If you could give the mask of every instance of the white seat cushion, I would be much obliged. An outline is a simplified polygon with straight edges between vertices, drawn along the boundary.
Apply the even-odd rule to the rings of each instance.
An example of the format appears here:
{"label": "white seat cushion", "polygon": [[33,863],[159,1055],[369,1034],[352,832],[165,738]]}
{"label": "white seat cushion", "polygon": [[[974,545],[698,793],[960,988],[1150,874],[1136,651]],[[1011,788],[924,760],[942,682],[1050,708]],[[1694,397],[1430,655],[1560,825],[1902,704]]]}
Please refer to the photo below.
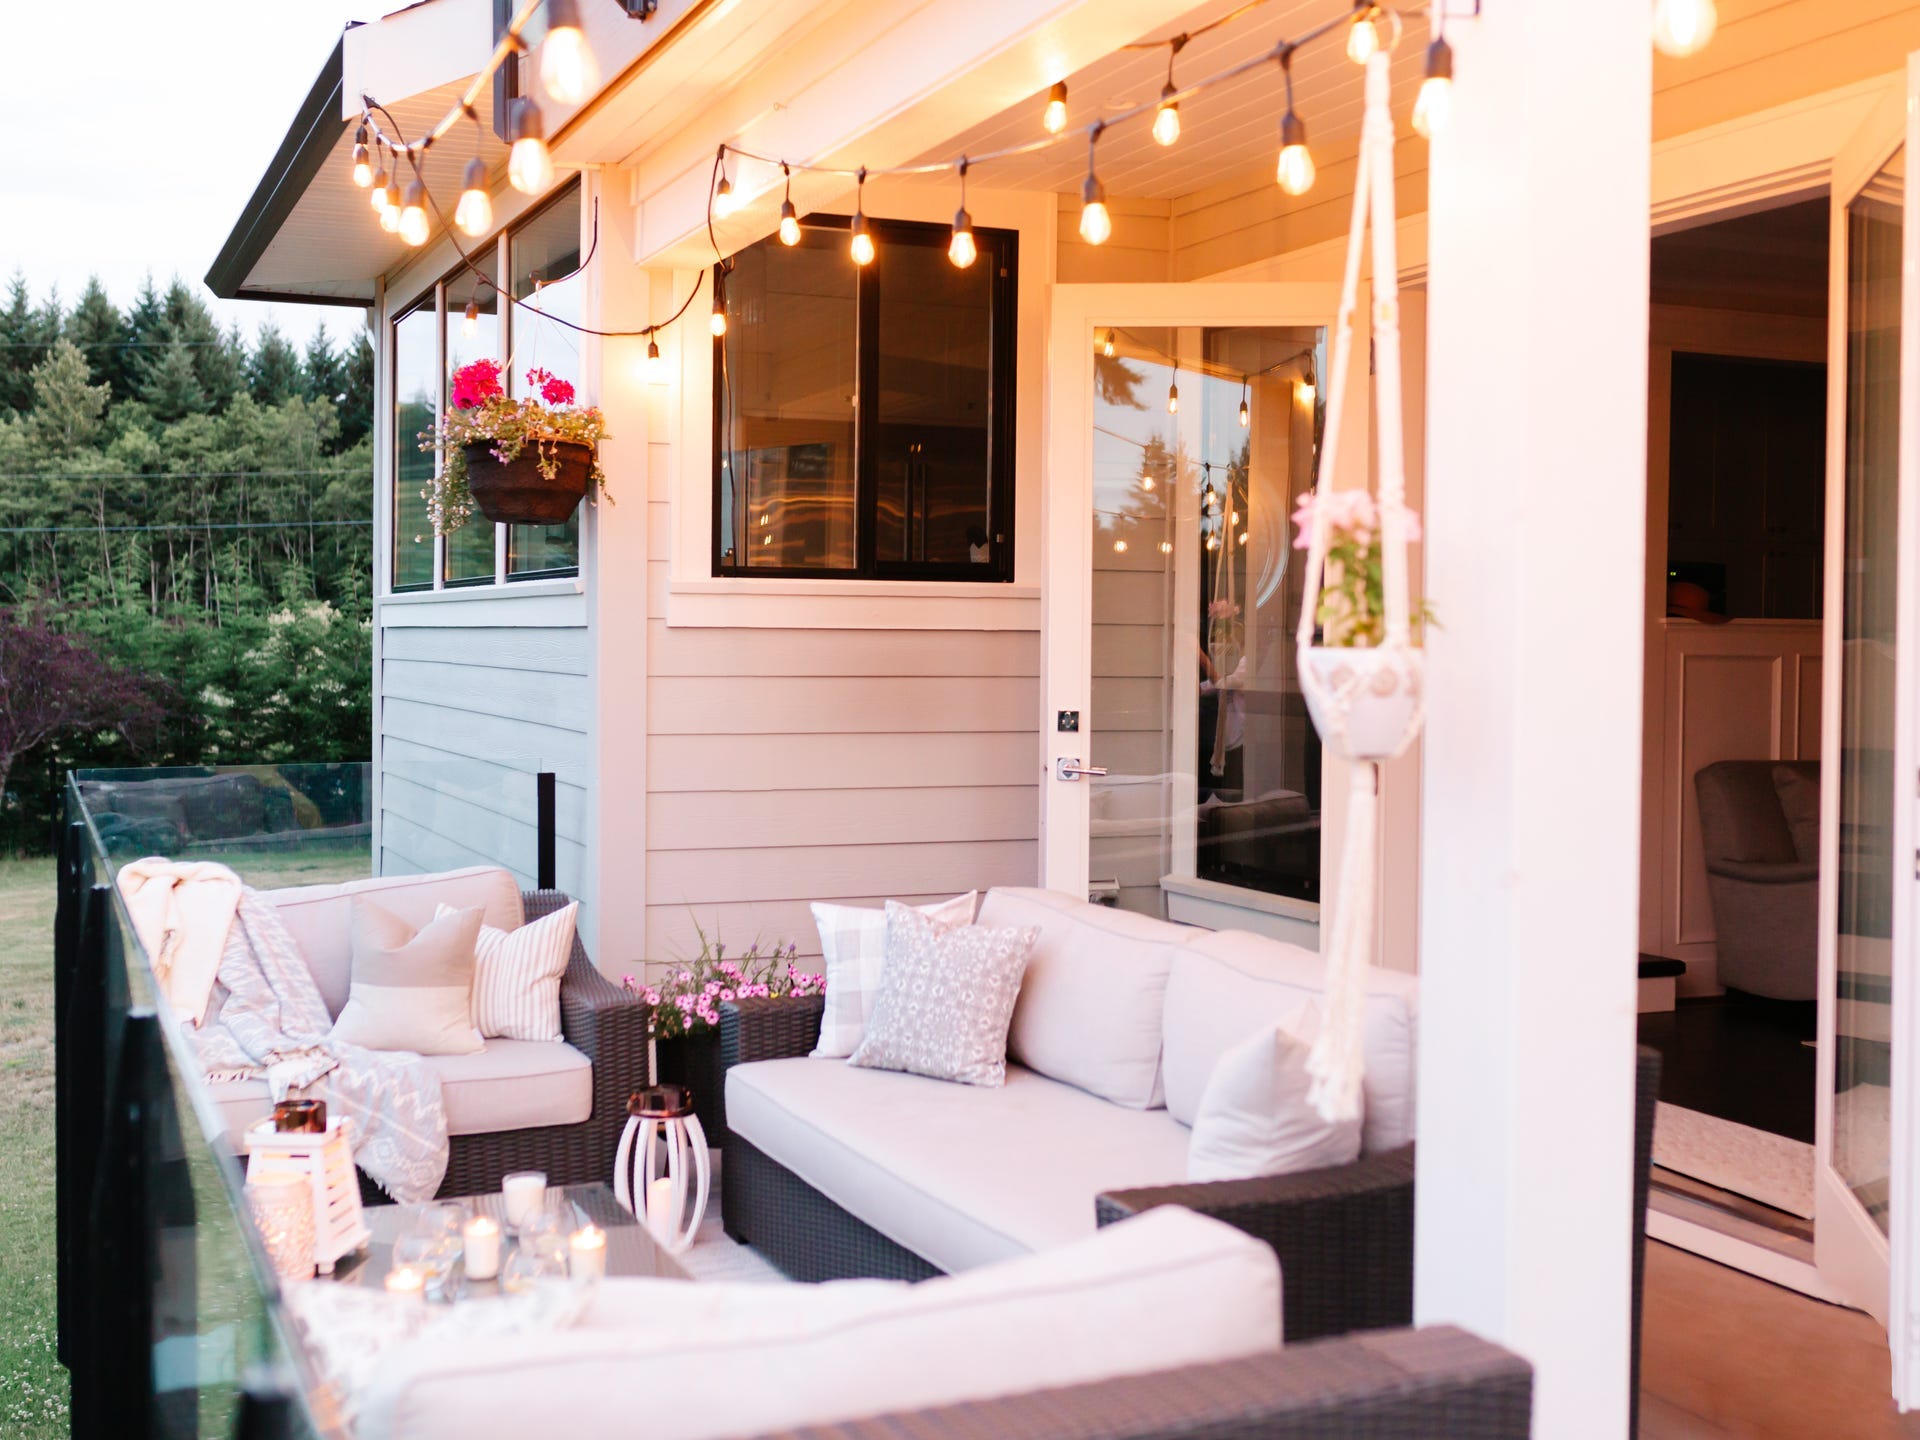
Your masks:
{"label": "white seat cushion", "polygon": [[1045,890],[995,887],[982,902],[979,924],[997,927],[1030,926],[1039,931],[1007,1038],[1009,1058],[1039,1073],[1131,1108],[1152,1108],[1165,1104],[1161,1075],[1164,994],[1173,953],[1203,932]]}
{"label": "white seat cushion", "polygon": [[[1324,1002],[1325,967],[1319,955],[1297,946],[1243,932],[1206,932],[1176,954],[1166,989],[1164,1075],[1167,1107],[1179,1122],[1192,1126],[1212,1071],[1221,1057],[1262,1028],[1276,1026],[1297,1013],[1308,998]],[[1375,1154],[1410,1142],[1414,1139],[1417,984],[1410,975],[1376,969],[1369,972],[1362,1040],[1364,1058],[1362,1154]]]}
{"label": "white seat cushion", "polygon": [[337,884],[296,887],[265,892],[298,945],[331,1016],[337,1018],[346,1001],[350,984],[352,899],[364,894],[416,929],[430,923],[440,903],[456,909],[480,908],[484,924],[504,930],[518,929],[524,921],[519,885],[508,870],[484,866],[434,874],[373,877]]}
{"label": "white seat cushion", "polygon": [[1272,1249],[1221,1222],[1167,1207],[1102,1230],[1072,1245],[965,1275],[917,1284],[862,1280],[784,1287],[609,1279],[579,1327],[511,1335],[481,1333],[480,1306],[453,1308],[432,1332],[391,1349],[362,1396],[357,1433],[365,1440],[463,1440],[476,1435],[601,1435],[643,1433],[650,1440],[714,1440],[1069,1385],[1272,1352],[1280,1345],[1281,1275]]}
{"label": "white seat cushion", "polygon": [[[592,1067],[586,1056],[566,1043],[491,1039],[480,1052],[429,1057],[427,1063],[440,1075],[450,1135],[486,1134],[538,1126],[578,1124],[590,1118],[592,1107]],[[244,1153],[240,1132],[271,1113],[271,1099],[264,1079],[211,1084],[207,1087],[235,1149]],[[316,1092],[323,1099],[328,1094],[324,1079]]]}
{"label": "white seat cushion", "polygon": [[727,1071],[726,1100],[729,1128],[846,1210],[943,1271],[955,1272],[1063,1244],[1095,1229],[1094,1197],[1103,1190],[1185,1182],[1189,1133],[1163,1110],[1126,1109],[1013,1065],[1002,1088],[963,1086],[911,1075],[856,1069],[838,1060],[800,1058],[751,1063]]}

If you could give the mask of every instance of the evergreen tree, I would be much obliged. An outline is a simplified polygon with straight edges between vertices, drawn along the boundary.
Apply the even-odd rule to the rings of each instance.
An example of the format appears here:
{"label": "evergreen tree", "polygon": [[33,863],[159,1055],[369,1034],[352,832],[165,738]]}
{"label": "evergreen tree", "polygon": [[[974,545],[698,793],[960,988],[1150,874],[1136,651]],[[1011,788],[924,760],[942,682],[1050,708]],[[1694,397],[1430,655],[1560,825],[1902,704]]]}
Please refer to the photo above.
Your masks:
{"label": "evergreen tree", "polygon": [[33,405],[26,421],[30,437],[49,458],[65,458],[98,442],[103,428],[103,417],[111,396],[111,385],[91,383],[87,360],[72,342],[64,338],[55,341],[46,358],[32,371]]}
{"label": "evergreen tree", "polygon": [[310,398],[339,403],[345,390],[345,364],[342,356],[335,349],[323,323],[310,340],[304,355],[305,378],[304,393]]}
{"label": "evergreen tree", "polygon": [[63,333],[80,351],[87,364],[92,382],[110,384],[115,401],[131,398],[133,394],[125,321],[96,276],[89,278],[80,300],[66,321]]}
{"label": "evergreen tree", "polygon": [[350,449],[370,435],[373,419],[374,393],[374,356],[370,333],[363,328],[346,347],[342,359],[344,378],[340,408],[340,426],[339,447],[342,451]]}
{"label": "evergreen tree", "polygon": [[218,406],[246,387],[245,352],[236,335],[223,334],[204,302],[177,276],[168,287],[163,304],[167,340],[184,345],[188,349],[199,388],[209,403]]}
{"label": "evergreen tree", "polygon": [[[32,404],[31,370],[45,357],[46,350],[58,333],[57,318],[52,333],[47,330],[48,310],[34,307],[24,274],[17,270],[9,283],[7,305],[0,312],[0,411],[26,412]],[[57,317],[57,301],[51,304],[52,313]]]}
{"label": "evergreen tree", "polygon": [[159,421],[170,424],[191,415],[205,414],[210,408],[208,398],[197,377],[191,353],[184,344],[172,343],[149,353],[139,397]]}
{"label": "evergreen tree", "polygon": [[249,390],[255,401],[263,405],[274,405],[299,396],[306,385],[299,355],[272,322],[261,324],[257,342],[247,364]]}

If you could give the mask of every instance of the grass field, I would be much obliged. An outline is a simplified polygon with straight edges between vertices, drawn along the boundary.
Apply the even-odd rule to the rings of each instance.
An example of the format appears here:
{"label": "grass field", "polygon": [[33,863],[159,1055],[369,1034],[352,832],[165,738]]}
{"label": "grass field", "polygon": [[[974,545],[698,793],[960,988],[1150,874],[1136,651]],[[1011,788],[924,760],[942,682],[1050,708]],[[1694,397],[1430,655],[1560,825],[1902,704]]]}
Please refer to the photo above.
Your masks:
{"label": "grass field", "polygon": [[[54,1201],[54,1046],[52,925],[55,906],[55,871],[52,859],[0,859],[0,1436],[8,1440],[57,1440],[68,1435],[66,1375],[55,1359]],[[354,878],[370,872],[366,849],[338,852],[194,857],[228,859],[247,881],[262,888]]]}

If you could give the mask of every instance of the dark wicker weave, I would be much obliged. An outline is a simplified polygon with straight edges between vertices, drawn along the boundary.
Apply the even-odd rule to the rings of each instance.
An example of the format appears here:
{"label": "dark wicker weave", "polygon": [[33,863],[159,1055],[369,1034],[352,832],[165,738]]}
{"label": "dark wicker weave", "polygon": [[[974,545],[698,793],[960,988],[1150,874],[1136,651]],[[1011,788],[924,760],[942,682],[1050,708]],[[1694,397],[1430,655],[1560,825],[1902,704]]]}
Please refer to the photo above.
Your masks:
{"label": "dark wicker weave", "polygon": [[779,1440],[1120,1440],[1328,1440],[1338,1436],[1374,1440],[1523,1440],[1530,1432],[1531,1371],[1521,1358],[1452,1326],[1364,1334],[1294,1346],[1266,1356],[1131,1376],[1096,1383],[783,1432]]}
{"label": "dark wicker weave", "polygon": [[722,1213],[725,1232],[738,1243],[751,1244],[792,1280],[814,1282],[855,1277],[918,1281],[941,1274],[937,1268],[859,1220],[735,1133],[730,1138],[721,1167]]}
{"label": "dark wicker weave", "polygon": [[[635,995],[607,980],[592,964],[577,934],[571,960],[561,986],[562,1033],[566,1041],[587,1056],[593,1066],[593,1109],[583,1123],[451,1137],[448,1171],[438,1194],[443,1198],[497,1192],[505,1174],[519,1170],[543,1170],[553,1186],[609,1179],[630,1093],[646,1084],[650,1009]],[[531,922],[571,903],[565,893],[550,890],[523,892],[524,917]],[[362,1172],[360,1189],[367,1204],[390,1201]]]}

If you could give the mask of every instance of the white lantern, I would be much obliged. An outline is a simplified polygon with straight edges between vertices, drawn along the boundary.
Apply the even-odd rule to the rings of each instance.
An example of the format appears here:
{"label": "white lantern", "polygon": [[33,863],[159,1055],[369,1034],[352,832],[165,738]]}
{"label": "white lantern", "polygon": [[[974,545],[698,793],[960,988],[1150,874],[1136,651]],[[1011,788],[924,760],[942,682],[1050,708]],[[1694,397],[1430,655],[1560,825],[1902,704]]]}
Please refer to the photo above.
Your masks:
{"label": "white lantern", "polygon": [[629,1102],[629,1116],[616,1153],[614,1187],[619,1204],[645,1222],[656,1243],[672,1254],[682,1253],[693,1243],[707,1207],[711,1177],[711,1160],[703,1129],[693,1106],[690,1091],[679,1085],[657,1085],[634,1093]]}

